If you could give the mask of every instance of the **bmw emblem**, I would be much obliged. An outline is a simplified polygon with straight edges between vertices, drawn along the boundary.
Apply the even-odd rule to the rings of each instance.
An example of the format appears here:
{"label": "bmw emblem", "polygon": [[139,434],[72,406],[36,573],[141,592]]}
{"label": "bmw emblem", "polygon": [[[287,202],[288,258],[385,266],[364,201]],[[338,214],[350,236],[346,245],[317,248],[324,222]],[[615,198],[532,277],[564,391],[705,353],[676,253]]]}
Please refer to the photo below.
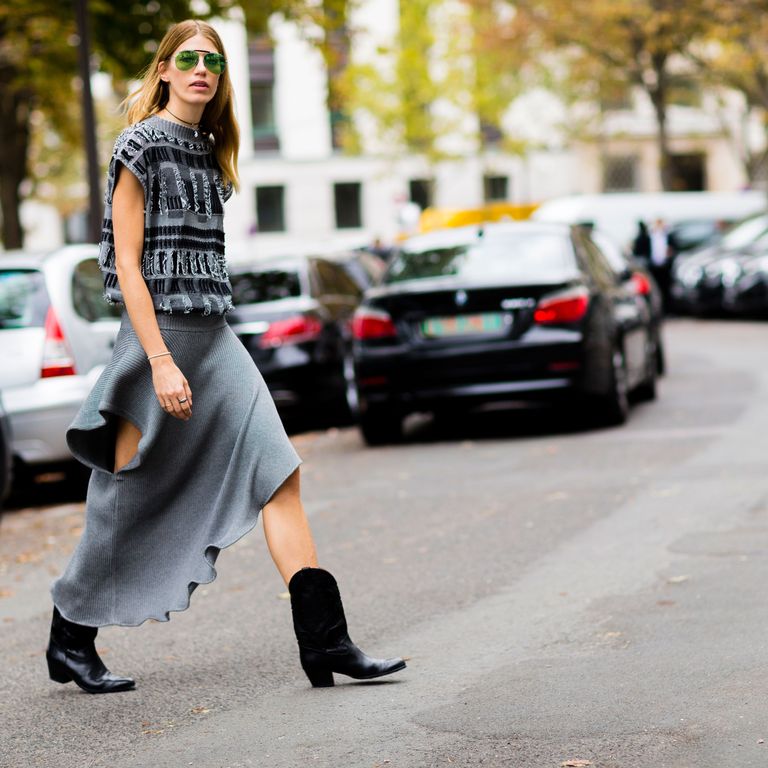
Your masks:
{"label": "bmw emblem", "polygon": [[467,292],[463,290],[458,290],[455,295],[455,304],[460,307],[464,306],[468,300]]}

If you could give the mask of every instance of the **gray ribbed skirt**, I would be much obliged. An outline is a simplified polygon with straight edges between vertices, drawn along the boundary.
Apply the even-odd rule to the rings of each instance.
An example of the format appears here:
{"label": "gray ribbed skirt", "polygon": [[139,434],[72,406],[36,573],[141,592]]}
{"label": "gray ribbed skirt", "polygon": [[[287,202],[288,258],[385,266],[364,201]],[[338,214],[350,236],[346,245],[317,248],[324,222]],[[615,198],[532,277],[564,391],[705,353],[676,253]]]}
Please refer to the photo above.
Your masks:
{"label": "gray ribbed skirt", "polygon": [[[270,394],[254,362],[221,315],[156,315],[167,348],[190,384],[194,413],[187,423],[164,413],[156,397],[149,363],[125,312],[111,359],[68,430],[66,439],[74,456],[93,470],[88,487],[84,533],[64,573],[52,586],[53,601],[65,618],[80,624],[137,626],[149,618],[167,622],[171,611],[186,610],[195,587],[216,579],[215,561],[220,550],[236,542],[255,526],[261,509],[301,462],[284,430]],[[117,416],[133,422],[142,434],[135,457],[117,472],[113,471]]]}

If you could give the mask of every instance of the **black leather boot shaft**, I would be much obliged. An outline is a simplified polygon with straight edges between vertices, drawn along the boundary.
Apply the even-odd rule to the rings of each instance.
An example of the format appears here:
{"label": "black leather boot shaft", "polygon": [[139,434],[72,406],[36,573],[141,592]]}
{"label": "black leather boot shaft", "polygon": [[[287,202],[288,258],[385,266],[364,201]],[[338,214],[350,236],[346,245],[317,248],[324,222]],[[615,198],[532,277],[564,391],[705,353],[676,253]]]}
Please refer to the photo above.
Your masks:
{"label": "black leather boot shaft", "polygon": [[46,656],[51,679],[60,683],[74,682],[82,689],[89,693],[108,693],[129,690],[135,687],[133,679],[113,676],[103,663],[95,649],[95,639],[99,629],[67,621],[54,606],[49,644]]}
{"label": "black leather boot shaft", "polygon": [[295,573],[289,584],[294,627],[299,647],[301,664],[314,687],[327,687],[333,685],[333,673],[341,673],[357,679],[369,679],[393,673],[406,667],[405,661],[401,658],[387,659],[375,659],[368,656],[355,645],[349,636],[342,602],[336,581],[330,573],[322,569],[305,568]]}

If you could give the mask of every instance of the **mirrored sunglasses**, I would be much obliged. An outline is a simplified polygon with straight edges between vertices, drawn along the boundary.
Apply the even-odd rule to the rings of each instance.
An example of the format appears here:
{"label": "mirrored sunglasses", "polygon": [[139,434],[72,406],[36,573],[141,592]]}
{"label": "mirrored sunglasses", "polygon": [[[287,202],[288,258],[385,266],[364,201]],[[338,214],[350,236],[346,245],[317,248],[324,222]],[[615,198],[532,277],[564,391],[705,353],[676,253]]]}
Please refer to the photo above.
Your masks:
{"label": "mirrored sunglasses", "polygon": [[[181,71],[188,71],[197,66],[201,53],[204,53],[194,50],[184,50],[175,55],[175,63],[177,68]],[[226,67],[226,60],[223,54],[217,53],[209,52],[203,54],[203,61],[205,68],[213,74],[217,75],[221,75],[224,71]]]}

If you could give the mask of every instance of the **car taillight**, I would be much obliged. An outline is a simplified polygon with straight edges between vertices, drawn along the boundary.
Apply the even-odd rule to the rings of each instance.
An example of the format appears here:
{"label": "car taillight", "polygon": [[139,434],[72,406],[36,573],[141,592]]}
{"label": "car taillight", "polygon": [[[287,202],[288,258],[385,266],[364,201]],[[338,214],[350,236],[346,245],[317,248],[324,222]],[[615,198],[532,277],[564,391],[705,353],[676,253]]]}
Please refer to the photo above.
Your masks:
{"label": "car taillight", "polygon": [[46,316],[44,328],[45,334],[41,372],[41,377],[45,378],[70,375],[76,375],[74,360],[53,307],[49,307]]}
{"label": "car taillight", "polygon": [[259,339],[259,346],[263,348],[272,348],[281,346],[285,344],[293,344],[311,340],[316,338],[321,334],[323,327],[321,322],[312,316],[299,315],[279,320],[270,323],[268,328]]}
{"label": "car taillight", "polygon": [[589,305],[589,295],[586,289],[580,288],[542,298],[539,302],[534,313],[534,321],[539,324],[560,324],[577,322],[585,316]]}
{"label": "car taillight", "polygon": [[392,319],[389,314],[383,311],[369,308],[360,308],[354,313],[352,324],[352,333],[354,338],[362,340],[385,338],[397,337],[397,330]]}
{"label": "car taillight", "polygon": [[651,283],[647,276],[640,272],[633,272],[630,280],[637,294],[645,297],[651,293]]}

